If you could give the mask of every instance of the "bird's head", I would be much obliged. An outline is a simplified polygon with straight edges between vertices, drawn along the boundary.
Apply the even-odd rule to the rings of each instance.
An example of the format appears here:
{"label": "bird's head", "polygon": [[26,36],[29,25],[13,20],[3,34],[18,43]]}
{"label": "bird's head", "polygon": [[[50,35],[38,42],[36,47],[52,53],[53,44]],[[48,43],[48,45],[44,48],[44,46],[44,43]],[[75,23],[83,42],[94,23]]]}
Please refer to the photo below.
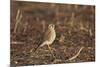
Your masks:
{"label": "bird's head", "polygon": [[54,29],[55,27],[55,25],[53,24],[49,24],[48,28],[50,29]]}

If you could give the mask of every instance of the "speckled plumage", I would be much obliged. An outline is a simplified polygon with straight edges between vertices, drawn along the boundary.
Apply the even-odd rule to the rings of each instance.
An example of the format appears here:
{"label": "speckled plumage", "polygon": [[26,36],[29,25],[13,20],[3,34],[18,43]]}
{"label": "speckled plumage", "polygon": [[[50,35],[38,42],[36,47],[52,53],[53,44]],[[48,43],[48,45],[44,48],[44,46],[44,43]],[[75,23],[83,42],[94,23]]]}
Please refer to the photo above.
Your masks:
{"label": "speckled plumage", "polygon": [[41,47],[45,45],[49,45],[53,43],[56,37],[56,33],[54,27],[55,29],[55,25],[51,24],[48,26],[47,32],[46,30],[43,40],[43,43],[40,45]]}

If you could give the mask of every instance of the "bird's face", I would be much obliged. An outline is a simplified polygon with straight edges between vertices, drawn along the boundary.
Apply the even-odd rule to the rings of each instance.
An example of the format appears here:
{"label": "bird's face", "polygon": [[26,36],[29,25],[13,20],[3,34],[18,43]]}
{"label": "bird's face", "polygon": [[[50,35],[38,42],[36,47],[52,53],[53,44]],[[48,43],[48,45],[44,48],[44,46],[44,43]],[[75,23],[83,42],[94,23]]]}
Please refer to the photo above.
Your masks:
{"label": "bird's face", "polygon": [[47,27],[50,29],[54,29],[55,27],[55,25],[53,24],[51,24]]}

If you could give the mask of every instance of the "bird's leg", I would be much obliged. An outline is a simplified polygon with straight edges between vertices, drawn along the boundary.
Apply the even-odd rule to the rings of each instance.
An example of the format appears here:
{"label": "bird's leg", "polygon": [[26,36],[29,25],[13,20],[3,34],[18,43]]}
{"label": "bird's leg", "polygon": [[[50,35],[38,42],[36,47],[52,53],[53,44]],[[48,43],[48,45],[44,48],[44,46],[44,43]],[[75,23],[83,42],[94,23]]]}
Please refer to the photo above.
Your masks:
{"label": "bird's leg", "polygon": [[56,59],[56,58],[53,53],[50,46],[48,45],[49,50],[54,58]]}

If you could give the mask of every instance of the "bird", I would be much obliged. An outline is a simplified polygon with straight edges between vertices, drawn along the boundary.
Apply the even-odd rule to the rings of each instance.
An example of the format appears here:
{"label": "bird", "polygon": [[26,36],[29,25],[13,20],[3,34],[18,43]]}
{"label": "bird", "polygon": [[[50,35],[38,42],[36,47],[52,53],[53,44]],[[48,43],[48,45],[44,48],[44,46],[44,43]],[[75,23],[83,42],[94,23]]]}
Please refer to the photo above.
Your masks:
{"label": "bird", "polygon": [[49,50],[53,56],[54,57],[55,57],[52,51],[50,46],[54,41],[56,37],[55,25],[54,24],[50,24],[49,23],[48,28],[44,34],[43,39],[43,41],[38,47],[35,51],[39,48],[44,46],[47,45]]}
{"label": "bird", "polygon": [[43,39],[43,43],[39,46],[41,47],[45,45],[51,45],[54,41],[56,37],[55,26],[54,24],[49,24],[47,31],[46,31]]}

